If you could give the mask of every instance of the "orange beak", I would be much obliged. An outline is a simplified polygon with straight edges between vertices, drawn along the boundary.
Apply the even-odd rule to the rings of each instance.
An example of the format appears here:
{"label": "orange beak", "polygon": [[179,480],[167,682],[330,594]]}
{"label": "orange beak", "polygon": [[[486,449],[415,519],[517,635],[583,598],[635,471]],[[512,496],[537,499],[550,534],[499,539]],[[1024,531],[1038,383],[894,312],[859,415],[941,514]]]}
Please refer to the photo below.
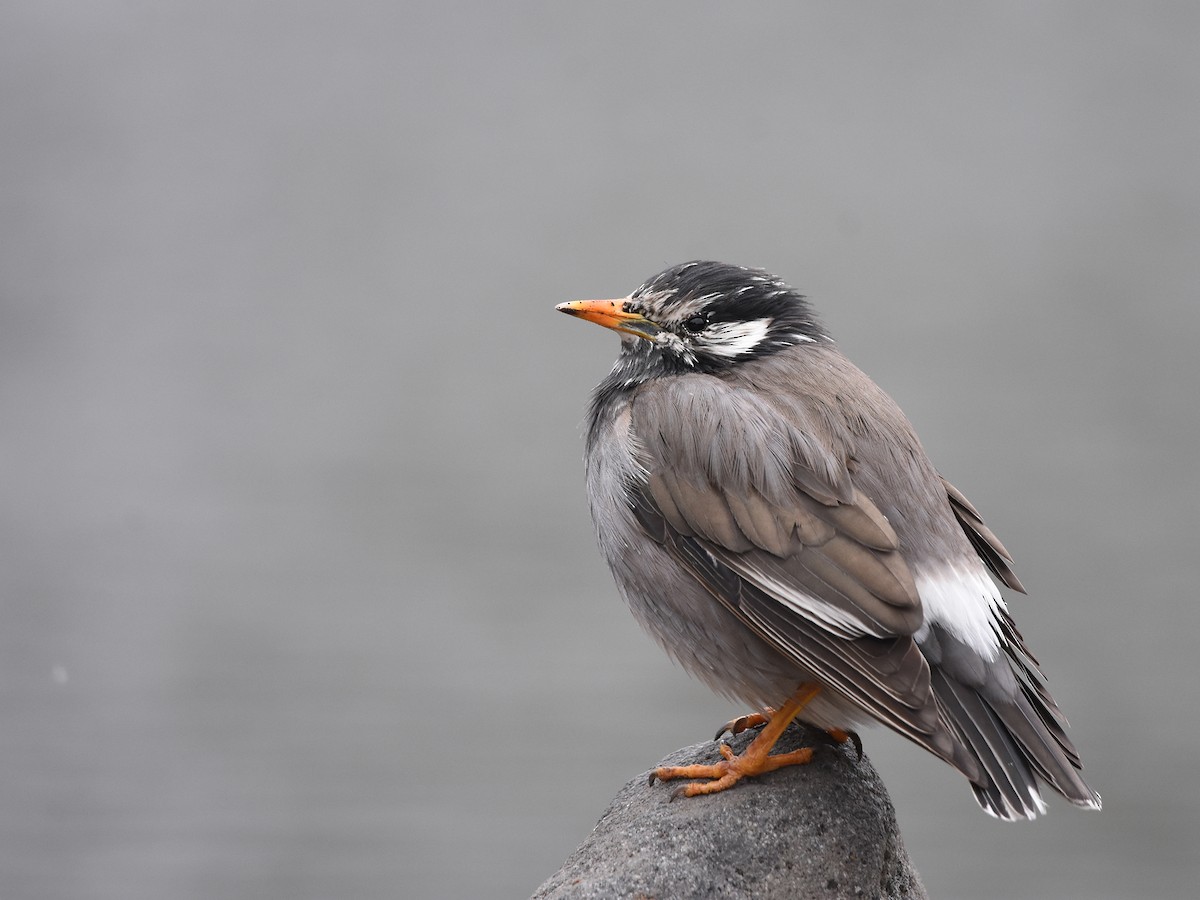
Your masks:
{"label": "orange beak", "polygon": [[652,341],[662,330],[658,325],[637,313],[625,311],[625,300],[581,300],[562,303],[556,306],[557,310],[623,333],[629,334]]}

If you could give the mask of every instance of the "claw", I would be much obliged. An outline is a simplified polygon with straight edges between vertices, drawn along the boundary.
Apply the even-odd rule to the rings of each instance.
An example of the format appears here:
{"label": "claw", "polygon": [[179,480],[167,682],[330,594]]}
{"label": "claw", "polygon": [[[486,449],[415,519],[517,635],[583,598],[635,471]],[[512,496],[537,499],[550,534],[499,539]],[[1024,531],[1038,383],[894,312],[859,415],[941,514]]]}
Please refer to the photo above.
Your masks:
{"label": "claw", "polygon": [[724,724],[718,731],[712,740],[718,740],[727,732],[735,736],[750,728],[766,724],[775,713],[773,708],[768,707],[762,713],[750,713],[731,720]]}
{"label": "claw", "polygon": [[856,751],[856,762],[861,762],[863,754],[863,747],[861,739],[857,732],[845,730],[838,728],[830,728],[825,732],[831,740],[840,745],[849,741],[853,743]]}
{"label": "claw", "polygon": [[856,762],[861,762],[863,755],[863,746],[862,741],[859,735],[856,731],[849,731],[848,736],[855,746],[856,752]]}

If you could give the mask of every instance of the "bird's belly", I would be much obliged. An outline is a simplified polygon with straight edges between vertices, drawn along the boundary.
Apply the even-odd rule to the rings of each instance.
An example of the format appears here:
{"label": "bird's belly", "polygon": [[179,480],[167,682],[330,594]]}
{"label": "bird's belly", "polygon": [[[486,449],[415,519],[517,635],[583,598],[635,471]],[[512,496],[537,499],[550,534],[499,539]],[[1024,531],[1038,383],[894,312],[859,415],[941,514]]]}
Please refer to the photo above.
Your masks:
{"label": "bird's belly", "polygon": [[737,616],[703,589],[690,573],[649,540],[631,567],[627,556],[606,554],[619,587],[637,621],[682,667],[720,695],[753,708],[781,706],[803,682],[821,684],[824,689],[805,709],[801,719],[822,727],[854,727],[874,720],[857,706],[827,686],[803,662],[784,655],[752,631]]}

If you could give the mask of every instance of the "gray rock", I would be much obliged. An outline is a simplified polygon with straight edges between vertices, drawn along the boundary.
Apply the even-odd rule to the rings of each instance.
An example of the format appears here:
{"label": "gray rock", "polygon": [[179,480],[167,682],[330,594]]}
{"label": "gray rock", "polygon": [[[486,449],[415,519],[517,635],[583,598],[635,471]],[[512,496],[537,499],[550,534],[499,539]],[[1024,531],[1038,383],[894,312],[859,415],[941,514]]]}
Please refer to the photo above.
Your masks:
{"label": "gray rock", "polygon": [[[640,900],[684,898],[922,898],[928,897],[903,847],[893,808],[880,779],[865,757],[859,760],[851,743],[837,746],[822,732],[793,724],[781,738],[776,753],[807,745],[818,748],[810,765],[789,767],[738,784],[732,789],[708,796],[670,800],[678,782],[648,784],[649,772],[634,778],[619,792],[588,838],[534,894],[534,900],[557,898],[636,898]],[[660,766],[715,762],[719,757],[715,742],[684,748],[664,758]],[[758,732],[753,730],[728,741],[739,753]]]}

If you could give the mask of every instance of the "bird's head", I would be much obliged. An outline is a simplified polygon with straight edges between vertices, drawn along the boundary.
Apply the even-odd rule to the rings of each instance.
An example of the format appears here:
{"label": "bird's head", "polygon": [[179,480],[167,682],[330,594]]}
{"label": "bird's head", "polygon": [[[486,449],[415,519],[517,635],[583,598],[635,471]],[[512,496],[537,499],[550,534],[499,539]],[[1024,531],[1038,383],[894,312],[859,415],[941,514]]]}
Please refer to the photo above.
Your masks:
{"label": "bird's head", "polygon": [[623,299],[574,301],[557,305],[558,310],[618,331],[622,337],[622,354],[617,366],[631,383],[657,375],[694,371],[716,373],[750,359],[761,357],[798,343],[828,339],[803,296],[781,280],[763,271],[708,261],[694,261],[673,266],[651,278]]}

